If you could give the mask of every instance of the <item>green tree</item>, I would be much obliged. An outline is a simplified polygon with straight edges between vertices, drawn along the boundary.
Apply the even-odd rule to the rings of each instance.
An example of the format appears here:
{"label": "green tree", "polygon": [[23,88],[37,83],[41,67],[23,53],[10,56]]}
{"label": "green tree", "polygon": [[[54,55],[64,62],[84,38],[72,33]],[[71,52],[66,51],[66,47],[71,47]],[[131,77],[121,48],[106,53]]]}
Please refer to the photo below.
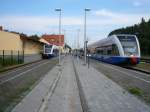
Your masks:
{"label": "green tree", "polygon": [[146,22],[144,18],[141,18],[141,22],[139,24],[135,24],[135,25],[124,28],[117,29],[111,32],[109,35],[118,34],[133,34],[137,35],[138,38],[140,43],[141,49],[142,56],[143,55],[150,55],[150,19]]}

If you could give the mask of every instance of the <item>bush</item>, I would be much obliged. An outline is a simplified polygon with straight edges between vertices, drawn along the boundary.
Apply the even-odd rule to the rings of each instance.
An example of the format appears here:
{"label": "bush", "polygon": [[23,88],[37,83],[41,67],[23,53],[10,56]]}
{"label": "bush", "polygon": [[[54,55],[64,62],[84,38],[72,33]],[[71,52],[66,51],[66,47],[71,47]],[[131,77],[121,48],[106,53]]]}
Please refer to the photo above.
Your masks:
{"label": "bush", "polygon": [[134,87],[133,88],[129,88],[129,92],[132,94],[139,96],[143,93],[142,92],[140,88]]}

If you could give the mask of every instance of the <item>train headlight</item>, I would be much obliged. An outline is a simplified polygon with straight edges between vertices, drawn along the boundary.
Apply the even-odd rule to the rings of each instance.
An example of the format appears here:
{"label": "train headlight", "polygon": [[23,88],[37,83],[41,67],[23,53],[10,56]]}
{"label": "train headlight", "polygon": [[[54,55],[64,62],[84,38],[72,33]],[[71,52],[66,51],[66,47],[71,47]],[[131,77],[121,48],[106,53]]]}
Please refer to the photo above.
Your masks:
{"label": "train headlight", "polygon": [[133,53],[132,55],[129,56],[134,57]]}

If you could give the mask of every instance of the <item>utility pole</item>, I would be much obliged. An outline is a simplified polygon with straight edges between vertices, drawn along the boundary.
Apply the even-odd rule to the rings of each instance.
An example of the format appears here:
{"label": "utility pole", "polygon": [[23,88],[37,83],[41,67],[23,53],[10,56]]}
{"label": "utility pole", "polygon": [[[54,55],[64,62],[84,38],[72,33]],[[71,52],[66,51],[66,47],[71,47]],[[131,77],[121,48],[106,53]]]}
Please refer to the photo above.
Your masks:
{"label": "utility pole", "polygon": [[64,35],[64,43],[67,43],[66,35],[66,31],[67,30],[63,29]]}
{"label": "utility pole", "polygon": [[79,37],[80,29],[77,29],[77,57],[79,57],[79,48],[80,50],[79,41]]}
{"label": "utility pole", "polygon": [[86,65],[87,61],[87,52],[86,45],[87,41],[86,34],[86,12],[91,10],[92,9],[87,9],[86,7],[85,12],[84,25],[84,65]]}
{"label": "utility pole", "polygon": [[80,29],[78,29],[77,32],[77,48],[79,49],[80,48],[79,41],[79,37]]}
{"label": "utility pole", "polygon": [[55,9],[55,11],[59,12],[59,65],[62,65],[60,64],[61,62],[61,44],[60,46],[61,42],[61,11],[63,10],[59,9]]}

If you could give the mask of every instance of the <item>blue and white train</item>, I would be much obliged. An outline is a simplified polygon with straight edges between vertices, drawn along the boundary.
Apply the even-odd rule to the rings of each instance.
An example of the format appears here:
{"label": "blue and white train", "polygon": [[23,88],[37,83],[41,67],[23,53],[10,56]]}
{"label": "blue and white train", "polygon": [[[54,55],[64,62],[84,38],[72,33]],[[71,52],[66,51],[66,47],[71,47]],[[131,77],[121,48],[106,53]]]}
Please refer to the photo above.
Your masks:
{"label": "blue and white train", "polygon": [[54,45],[50,45],[46,44],[43,46],[43,50],[42,57],[43,59],[47,59],[51,58],[55,56],[58,56],[59,50],[58,51],[58,46]]}
{"label": "blue and white train", "polygon": [[108,63],[118,65],[135,65],[139,63],[140,61],[140,47],[139,42],[136,36],[137,35],[120,34],[116,34],[118,35],[113,35],[99,41],[92,44],[88,46],[88,49],[90,53],[91,58],[102,61]]}

